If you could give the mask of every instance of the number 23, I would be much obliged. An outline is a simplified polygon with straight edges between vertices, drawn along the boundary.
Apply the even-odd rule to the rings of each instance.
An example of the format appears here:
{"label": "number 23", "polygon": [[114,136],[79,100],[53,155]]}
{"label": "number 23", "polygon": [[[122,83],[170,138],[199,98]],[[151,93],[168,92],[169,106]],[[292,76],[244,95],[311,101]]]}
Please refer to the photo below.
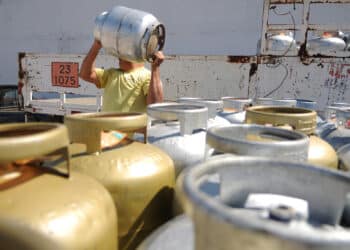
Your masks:
{"label": "number 23", "polygon": [[71,65],[60,65],[59,68],[59,73],[62,74],[67,74],[71,73]]}

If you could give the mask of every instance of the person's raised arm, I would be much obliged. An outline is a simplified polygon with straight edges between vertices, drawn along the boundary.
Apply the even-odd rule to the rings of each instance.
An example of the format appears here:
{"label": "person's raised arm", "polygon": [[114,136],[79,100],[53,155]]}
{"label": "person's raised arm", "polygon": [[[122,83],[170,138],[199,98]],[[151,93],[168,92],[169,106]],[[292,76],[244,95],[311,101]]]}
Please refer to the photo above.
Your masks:
{"label": "person's raised arm", "polygon": [[149,104],[161,102],[163,101],[163,88],[160,76],[160,64],[164,61],[164,57],[163,52],[160,51],[156,52],[154,56],[154,60],[151,65],[151,77],[149,89],[147,97],[147,105]]}
{"label": "person's raised arm", "polygon": [[101,48],[101,44],[99,41],[95,40],[91,47],[88,53],[84,59],[81,66],[79,76],[84,80],[92,83],[96,85],[97,86],[99,86],[99,84],[97,76],[95,71],[95,67],[94,63],[97,56]]}

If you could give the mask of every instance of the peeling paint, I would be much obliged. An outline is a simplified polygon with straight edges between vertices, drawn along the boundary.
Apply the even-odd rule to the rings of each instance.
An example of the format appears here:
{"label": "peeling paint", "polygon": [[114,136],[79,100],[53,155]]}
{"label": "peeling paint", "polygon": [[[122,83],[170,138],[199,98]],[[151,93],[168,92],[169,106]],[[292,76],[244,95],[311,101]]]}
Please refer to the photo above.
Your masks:
{"label": "peeling paint", "polygon": [[256,74],[258,69],[258,65],[257,63],[253,63],[250,65],[249,78],[249,83],[251,80],[252,76]]}
{"label": "peeling paint", "polygon": [[228,56],[227,57],[227,62],[232,63],[249,63],[251,61],[252,57],[246,56],[234,56],[230,55]]}

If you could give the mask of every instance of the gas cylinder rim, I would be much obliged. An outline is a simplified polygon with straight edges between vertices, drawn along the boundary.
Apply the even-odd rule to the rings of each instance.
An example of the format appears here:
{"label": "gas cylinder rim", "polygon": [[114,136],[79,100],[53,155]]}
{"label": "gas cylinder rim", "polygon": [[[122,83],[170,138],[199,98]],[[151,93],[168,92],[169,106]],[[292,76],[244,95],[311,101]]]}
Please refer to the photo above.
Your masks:
{"label": "gas cylinder rim", "polygon": [[2,146],[2,142],[8,142],[14,140],[18,141],[19,143],[23,140],[28,140],[26,139],[31,138],[36,139],[37,137],[41,137],[40,138],[44,135],[46,135],[50,141],[50,137],[54,137],[67,131],[65,126],[63,124],[46,122],[31,122],[27,123],[16,123],[6,124],[0,125],[0,133],[16,131],[20,132],[25,130],[28,131],[31,129],[36,130],[41,130],[36,132],[32,134],[22,135],[17,135],[12,137],[8,137],[2,138],[0,135],[0,147]]}
{"label": "gas cylinder rim", "polygon": [[[328,176],[337,180],[335,181],[350,182],[350,176],[335,170],[320,168],[309,164],[267,159],[262,157],[246,156],[235,156],[225,155],[225,157],[218,157],[209,161],[195,165],[193,167],[185,169],[182,174],[182,179],[180,179],[183,192],[193,209],[188,209],[188,202],[186,202],[185,211],[189,216],[193,215],[198,209],[205,212],[210,216],[216,218],[222,222],[240,226],[249,230],[265,231],[277,236],[302,242],[315,244],[319,243],[326,244],[335,244],[330,240],[335,240],[335,243],[342,243],[342,241],[332,235],[327,237],[322,233],[322,237],[318,237],[317,240],[308,238],[307,235],[288,235],[287,232],[276,230],[263,224],[251,218],[247,217],[238,216],[232,213],[232,208],[222,202],[218,199],[206,194],[199,189],[198,182],[202,177],[217,173],[224,163],[226,165],[231,165],[236,163],[241,164],[246,164],[255,165],[263,163],[268,164],[272,167],[304,168],[311,172],[317,172],[322,175]],[[293,232],[293,228],[286,228],[286,231]],[[350,244],[350,241],[345,241],[344,243]],[[345,232],[350,234],[350,229]],[[337,228],[335,227],[335,234]]]}
{"label": "gas cylinder rim", "polygon": [[221,97],[222,102],[223,101],[232,102],[237,102],[252,103],[253,101],[254,100],[250,98],[238,97],[224,96],[226,97]]}
{"label": "gas cylinder rim", "polygon": [[313,100],[307,99],[296,99],[297,102],[309,103],[316,104],[317,102]]}
{"label": "gas cylinder rim", "polygon": [[179,97],[177,100],[177,102],[182,103],[187,101],[190,102],[203,103],[218,104],[222,104],[223,100],[219,99],[214,99],[216,98],[211,99],[209,98],[193,97]]}
{"label": "gas cylinder rim", "polygon": [[[262,115],[270,115],[279,116],[292,117],[296,117],[315,118],[317,115],[316,111],[309,109],[299,107],[295,107],[275,106],[265,106],[260,105],[256,106],[253,106],[246,109],[247,113],[251,113],[254,114],[254,113]],[[300,111],[299,113],[293,112],[295,113],[277,112],[270,112],[267,110],[274,110],[279,111],[283,110],[288,111],[286,110]]]}
{"label": "gas cylinder rim", "polygon": [[[162,102],[164,103],[160,103],[152,104],[148,105],[147,110],[152,112],[171,113],[179,113],[183,114],[190,113],[203,113],[208,112],[208,108],[204,106],[185,103],[169,102]],[[180,107],[184,107],[185,106],[190,107],[187,109],[181,109]],[[180,108],[176,109],[172,108],[174,107],[178,107]]]}
{"label": "gas cylinder rim", "polygon": [[[245,143],[243,144],[254,146],[254,145],[271,147],[288,146],[293,147],[305,145],[309,143],[309,137],[303,133],[296,131],[292,131],[280,128],[263,126],[264,125],[250,124],[232,124],[228,125],[225,125],[212,127],[207,130],[207,135],[206,139],[208,144],[213,140],[227,145],[231,145],[235,143]],[[231,139],[227,137],[218,134],[219,131],[229,130],[231,129],[235,129],[237,128],[241,128],[246,130],[253,129],[261,130],[263,132],[269,132],[273,133],[274,132],[279,134],[283,140],[283,135],[288,136],[292,138],[291,140],[286,139],[282,141],[271,141],[267,142],[261,141],[252,141],[240,139],[239,138]]]}
{"label": "gas cylinder rim", "polygon": [[68,147],[69,143],[67,127],[62,124],[46,122],[33,122],[29,123],[19,123],[5,124],[0,126],[0,133],[13,132],[21,132],[34,130],[34,133],[29,133],[24,135],[20,135],[0,137],[0,162],[9,162],[26,158],[33,158],[51,153],[57,150]]}
{"label": "gas cylinder rim", "polygon": [[65,118],[65,120],[70,121],[79,121],[89,123],[101,122],[106,122],[127,121],[144,121],[144,125],[147,125],[147,116],[145,113],[137,112],[93,112],[91,113],[83,113],[68,115]]}

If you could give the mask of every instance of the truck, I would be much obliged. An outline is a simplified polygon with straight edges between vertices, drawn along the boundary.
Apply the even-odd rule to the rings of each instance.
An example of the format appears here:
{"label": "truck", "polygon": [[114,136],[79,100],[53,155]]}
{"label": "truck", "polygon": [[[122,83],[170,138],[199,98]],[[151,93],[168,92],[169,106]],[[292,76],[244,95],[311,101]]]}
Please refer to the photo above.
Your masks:
{"label": "truck", "polygon": [[[167,28],[167,38],[166,61],[162,64],[161,72],[166,100],[175,100],[179,97],[184,96],[211,98],[219,98],[226,96],[258,98],[262,97],[304,99],[316,101],[318,110],[323,110],[334,102],[350,102],[349,78],[350,74],[350,52],[348,43],[350,31],[348,12],[350,5],[350,0],[294,0],[234,1],[223,1],[214,6],[211,2],[201,3],[201,9],[197,9],[198,1],[190,1],[186,7],[168,8],[158,1],[154,0],[152,7],[145,8],[162,17]],[[23,107],[26,114],[47,114],[58,116],[81,112],[97,112],[101,110],[103,90],[98,89],[93,85],[79,79],[78,72],[85,53],[43,53],[23,52],[18,54],[19,81],[22,85]],[[103,54],[98,56],[97,65],[105,68],[117,66],[116,58]],[[182,11],[186,17],[193,12],[193,21],[185,26],[181,26],[183,21],[177,19],[178,23],[174,21],[175,11]],[[141,5],[136,2],[129,2],[131,7]],[[345,44],[342,48],[337,45],[338,41]],[[68,67],[73,70],[67,73],[63,71]],[[187,38],[188,44],[184,44],[183,38]],[[227,16],[229,7],[232,12]],[[319,43],[326,40],[326,45]],[[87,41],[92,42],[91,35]],[[330,33],[331,39],[326,39]],[[199,26],[195,30],[194,25]]]}
{"label": "truck", "polygon": [[13,85],[7,85],[5,84],[0,86],[0,123],[20,122],[24,122],[25,120],[25,114],[20,105],[17,86]]}

